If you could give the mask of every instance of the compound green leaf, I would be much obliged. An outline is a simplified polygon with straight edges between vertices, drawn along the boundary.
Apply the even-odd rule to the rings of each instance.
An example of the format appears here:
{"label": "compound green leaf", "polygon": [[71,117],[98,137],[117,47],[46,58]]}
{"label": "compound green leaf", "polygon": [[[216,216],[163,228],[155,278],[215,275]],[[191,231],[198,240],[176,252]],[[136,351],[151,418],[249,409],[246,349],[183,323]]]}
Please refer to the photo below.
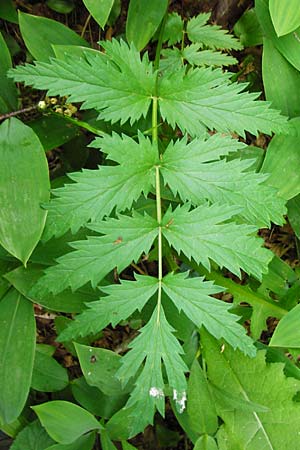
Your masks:
{"label": "compound green leaf", "polygon": [[101,287],[101,291],[108,295],[100,300],[89,304],[88,309],[76,318],[59,336],[59,341],[74,339],[80,336],[84,336],[95,333],[104,328],[110,323],[114,327],[122,320],[126,319],[137,310],[141,311],[146,303],[155,293],[158,288],[158,283],[156,278],[145,276],[136,275],[136,282],[121,280],[119,284]]}
{"label": "compound green leaf", "polygon": [[261,240],[253,235],[255,228],[249,225],[238,225],[232,222],[227,221],[238,213],[239,209],[235,207],[215,204],[211,206],[205,205],[200,206],[193,210],[189,211],[190,206],[187,204],[181,207],[177,207],[173,212],[170,207],[163,219],[162,233],[172,247],[179,253],[181,252],[190,259],[193,258],[197,263],[201,263],[207,270],[210,270],[210,259],[214,261],[221,267],[226,267],[233,273],[240,277],[240,268],[260,279],[272,257],[272,253],[261,247]]}
{"label": "compound green leaf", "polygon": [[183,51],[183,57],[189,64],[197,66],[223,66],[233,65],[237,63],[236,58],[226,54],[220,52],[209,50],[200,50],[201,47],[200,44],[192,44],[185,47]]}
{"label": "compound green leaf", "polygon": [[203,13],[189,20],[187,24],[187,33],[189,38],[192,42],[199,43],[203,46],[209,47],[213,49],[225,49],[229,50],[232,49],[239,50],[243,47],[238,40],[227,32],[227,30],[222,30],[219,26],[215,25],[208,25],[207,23],[210,17],[210,13]]}
{"label": "compound green leaf", "polygon": [[168,46],[173,45],[181,41],[182,37],[184,23],[181,17],[178,13],[174,12],[170,13],[169,12],[165,25],[163,35],[163,42],[168,41]]}
{"label": "compound green leaf", "polygon": [[296,131],[295,135],[276,135],[269,144],[261,171],[270,174],[268,181],[269,185],[278,189],[279,195],[287,200],[291,199],[300,193],[300,173],[294,169],[299,166],[300,160],[299,144],[300,142],[300,118],[293,118],[290,122]]}
{"label": "compound green leaf", "polygon": [[242,83],[233,83],[229,81],[230,74],[223,73],[221,69],[201,68],[190,69],[187,73],[184,67],[161,78],[159,86],[159,103],[161,115],[173,128],[178,125],[181,130],[195,136],[202,136],[207,128],[227,133],[234,131],[241,136],[245,136],[245,130],[255,135],[260,131],[269,134],[276,132],[284,131],[286,127],[286,118],[281,116],[279,112],[269,108],[269,102],[257,101],[258,93],[243,92],[246,86]]}
{"label": "compound green leaf", "polygon": [[41,202],[48,202],[50,189],[47,160],[40,142],[33,131],[16,118],[12,118],[2,123],[0,127],[0,153],[1,157],[0,174],[0,200],[1,204],[0,215],[0,243],[11,254],[26,264],[32,252],[40,239],[46,219],[46,211],[41,208]]}
{"label": "compound green leaf", "polygon": [[290,310],[287,315],[282,318],[277,326],[269,344],[271,346],[277,347],[296,348],[300,348],[300,332],[299,328],[300,312],[300,305],[298,305]]}
{"label": "compound green leaf", "polygon": [[11,79],[7,78],[7,71],[12,67],[12,63],[10,53],[5,41],[0,31],[0,113],[6,113],[16,109],[18,104],[18,92],[14,83]]}
{"label": "compound green leaf", "polygon": [[83,0],[83,2],[86,7],[92,16],[101,27],[103,29],[106,24],[108,19],[112,8],[114,3],[114,0]]}
{"label": "compound green leaf", "polygon": [[81,436],[91,430],[100,430],[103,428],[99,422],[95,418],[92,414],[75,404],[71,403],[67,401],[55,400],[32,407],[48,434],[57,442],[63,444],[68,444],[72,443]]}
{"label": "compound green leaf", "polygon": [[263,58],[262,62],[263,80],[266,97],[268,101],[272,102],[272,107],[280,110],[284,114],[290,117],[295,117],[300,115],[300,97],[299,93],[300,87],[300,74],[278,50],[271,39],[264,38],[263,49]]}
{"label": "compound green leaf", "polygon": [[[252,306],[252,312],[250,328],[252,337],[255,339],[259,339],[263,330],[267,329],[267,324],[266,322],[269,317],[281,318],[288,312],[278,305],[270,296],[263,293],[252,290],[248,284],[242,285],[233,281],[232,279],[225,277],[218,271],[213,270],[209,272],[204,269],[200,269],[191,261],[191,266],[202,275],[205,275],[206,278],[214,281],[228,290],[233,296],[233,300],[235,305],[246,302]],[[272,275],[272,285],[268,287],[268,291],[273,288],[274,290],[274,279]],[[289,282],[285,279],[280,280],[286,284]],[[272,260],[268,269],[270,270]],[[262,282],[264,279],[265,275],[263,275]]]}
{"label": "compound green leaf", "polygon": [[88,227],[104,235],[88,237],[86,241],[78,241],[70,244],[76,250],[61,257],[57,260],[59,264],[46,270],[46,275],[42,277],[33,289],[31,295],[42,295],[47,292],[57,293],[69,287],[75,290],[90,281],[94,287],[112,270],[116,267],[120,273],[125,268],[133,261],[137,261],[143,252],[147,254],[154,240],[158,233],[157,221],[149,216],[134,213],[132,217],[128,216],[121,216],[117,219],[111,218]]}
{"label": "compound green leaf", "polygon": [[248,358],[238,351],[233,351],[229,346],[225,346],[224,352],[220,352],[220,343],[205,333],[202,338],[207,366],[208,379],[217,387],[249,402],[256,403],[269,408],[265,412],[247,411],[243,408],[234,407],[229,408],[227,403],[216,401],[217,413],[224,422],[225,430],[230,443],[230,448],[238,448],[250,450],[276,450],[280,448],[294,450],[298,450],[300,439],[300,405],[292,399],[300,387],[300,382],[293,378],[286,378],[283,372],[284,365],[279,363],[273,364],[265,364],[265,351],[259,351],[255,359]]}
{"label": "compound green leaf", "polygon": [[35,59],[42,61],[49,61],[49,58],[56,56],[52,47],[53,44],[65,44],[83,46],[88,47],[88,43],[73,31],[61,23],[54,20],[39,16],[30,15],[19,11],[19,24],[21,33],[27,48]]}
{"label": "compound green leaf", "polygon": [[237,60],[229,55],[220,52],[209,50],[200,50],[200,44],[192,44],[185,47],[182,51],[177,48],[170,49],[166,49],[162,50],[162,56],[165,58],[161,60],[160,67],[164,70],[169,69],[173,69],[182,67],[184,61],[186,61],[193,66],[225,66],[229,65],[236,64]]}
{"label": "compound green leaf", "polygon": [[290,33],[299,27],[300,27],[300,13],[299,4],[298,0],[280,0],[278,3],[278,0],[269,0],[269,5],[270,13],[274,27],[276,32],[279,37]]}
{"label": "compound green leaf", "polygon": [[234,348],[238,348],[242,351],[250,356],[255,356],[256,352],[253,342],[245,333],[245,329],[238,323],[239,317],[229,312],[232,305],[213,298],[210,295],[222,292],[223,288],[214,285],[210,282],[204,282],[202,278],[187,278],[187,273],[169,274],[163,279],[163,288],[166,293],[173,302],[179,311],[183,311],[195,325],[199,328],[203,326],[214,336],[218,339],[223,338]]}
{"label": "compound green leaf", "polygon": [[254,161],[249,159],[242,161],[238,159],[230,161],[220,160],[221,156],[246,148],[243,144],[230,138],[216,134],[206,140],[202,139],[195,139],[188,144],[186,139],[171,142],[161,158],[161,172],[165,182],[170,188],[175,196],[179,194],[183,201],[191,200],[196,206],[202,204],[204,199],[214,202],[231,205],[240,206],[241,210],[240,214],[249,222],[261,226],[270,226],[271,221],[281,224],[283,223],[283,216],[286,212],[285,207],[285,201],[278,196],[276,190],[263,182],[268,178],[264,175],[245,171]]}
{"label": "compound green leaf", "polygon": [[36,333],[33,306],[30,302],[14,289],[12,287],[0,302],[0,346],[1,350],[0,357],[0,421],[3,423],[11,423],[20,415],[27,399],[29,392],[34,361]]}
{"label": "compound green leaf", "polygon": [[36,420],[25,427],[17,436],[10,448],[12,450],[43,450],[48,449],[49,445],[53,444],[54,442],[47,433],[38,420]]}
{"label": "compound green leaf", "polygon": [[116,122],[120,120],[122,124],[130,119],[131,124],[138,120],[141,116],[146,116],[151,102],[156,78],[147,55],[141,59],[139,52],[132,46],[128,46],[124,41],[117,42],[114,38],[113,42],[107,41],[101,43],[105,50],[105,55],[100,52],[94,55],[88,52],[85,59],[77,59],[66,56],[66,60],[51,59],[51,63],[38,62],[34,65],[19,66],[9,72],[16,81],[22,81],[39,89],[47,89],[50,96],[55,95],[65,96],[69,95],[69,102],[83,102],[82,109],[95,109],[100,112],[100,118],[109,121]]}
{"label": "compound green leaf", "polygon": [[147,0],[130,0],[126,25],[126,36],[128,43],[132,42],[139,51],[143,49],[148,43],[159,26],[165,14],[168,4],[168,0],[153,0],[150,2]]}
{"label": "compound green leaf", "polygon": [[188,369],[181,357],[183,350],[178,341],[173,334],[174,330],[167,321],[163,308],[158,305],[154,310],[150,320],[140,331],[140,335],[130,344],[131,351],[126,354],[122,359],[122,365],[117,374],[117,375],[125,386],[131,378],[136,376],[144,361],[146,361],[135,383],[135,387],[126,406],[127,408],[134,407],[134,411],[132,421],[136,423],[131,425],[134,429],[139,422],[144,424],[153,422],[153,417],[156,407],[160,413],[164,416],[165,407],[164,394],[164,383],[162,371],[162,361],[166,370],[169,385],[172,390],[172,395],[179,412],[183,412],[185,408],[186,398],[186,380],[184,374]]}
{"label": "compound green leaf", "polygon": [[105,136],[95,142],[93,146],[101,146],[101,150],[108,154],[108,158],[122,164],[117,166],[102,166],[97,170],[86,170],[68,175],[74,183],[66,184],[65,187],[54,190],[53,193],[56,197],[48,206],[47,226],[43,237],[45,241],[53,236],[61,236],[70,228],[73,233],[89,221],[99,221],[111,213],[114,208],[121,212],[131,207],[133,202],[139,198],[142,193],[146,196],[155,184],[155,170],[154,166],[158,159],[157,149],[152,145],[150,140],[139,134],[139,143],[126,135],[120,136],[113,134],[113,136]]}

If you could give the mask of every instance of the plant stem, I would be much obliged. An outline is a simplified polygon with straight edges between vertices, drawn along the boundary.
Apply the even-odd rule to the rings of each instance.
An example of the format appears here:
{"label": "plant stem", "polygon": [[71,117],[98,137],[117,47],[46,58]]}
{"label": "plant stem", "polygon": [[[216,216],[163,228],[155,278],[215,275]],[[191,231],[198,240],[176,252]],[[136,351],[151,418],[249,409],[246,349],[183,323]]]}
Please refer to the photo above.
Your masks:
{"label": "plant stem", "polygon": [[[162,237],[161,220],[162,216],[161,205],[160,175],[160,167],[158,164],[155,169],[156,169],[156,205],[158,228],[158,281],[159,285],[158,288],[158,298],[157,305],[158,309],[157,318],[157,322],[159,322],[161,302],[162,288]],[[154,97],[152,107],[152,140],[153,144],[157,146],[157,152],[158,150],[158,138],[157,115],[157,97]]]}
{"label": "plant stem", "polygon": [[[160,318],[160,314],[162,294],[163,263],[162,256],[162,232],[161,223],[162,215],[161,200],[160,177],[160,165],[158,164],[155,169],[156,169],[156,208],[157,212],[158,232],[158,289],[157,312],[157,323],[159,323]],[[160,55],[162,47],[163,39],[163,35],[165,26],[168,15],[168,8],[161,23],[158,41],[156,51],[154,65],[154,70],[157,70],[156,76],[155,95],[153,96],[152,103],[152,141],[153,145],[156,145],[158,154],[160,156],[159,152],[158,143],[158,97],[157,93],[158,81],[158,72],[160,60]]]}

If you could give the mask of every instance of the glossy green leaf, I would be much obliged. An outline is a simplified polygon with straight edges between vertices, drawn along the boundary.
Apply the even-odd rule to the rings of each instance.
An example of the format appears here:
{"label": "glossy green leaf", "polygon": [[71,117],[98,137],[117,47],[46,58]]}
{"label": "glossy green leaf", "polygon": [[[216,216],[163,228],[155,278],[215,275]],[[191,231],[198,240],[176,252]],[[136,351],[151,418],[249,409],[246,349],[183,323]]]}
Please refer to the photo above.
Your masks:
{"label": "glossy green leaf", "polygon": [[270,13],[274,27],[278,36],[282,36],[292,32],[300,26],[300,17],[299,0],[269,0],[269,5]]}
{"label": "glossy green leaf", "polygon": [[102,432],[100,437],[102,450],[117,450],[117,449],[111,440],[109,436],[105,430]]}
{"label": "glossy green leaf", "polygon": [[9,261],[1,260],[0,261],[0,299],[4,296],[10,287],[10,283],[4,277],[4,275],[12,269],[14,268],[15,264]]}
{"label": "glossy green leaf", "polygon": [[0,113],[5,113],[10,112],[17,109],[18,101],[18,92],[14,82],[7,77],[7,72],[12,66],[11,56],[9,50],[1,32],[0,33],[0,100]]}
{"label": "glossy green leaf", "polygon": [[18,23],[18,14],[17,14],[15,6],[12,0],[2,0],[0,3],[0,18],[16,24]]}
{"label": "glossy green leaf", "polygon": [[208,382],[201,367],[196,358],[192,365],[188,383],[187,400],[187,410],[193,430],[201,435],[206,433],[212,435],[217,431],[218,425],[218,419],[213,398],[209,390]]}
{"label": "glossy green leaf", "polygon": [[142,50],[148,43],[161,23],[168,5],[168,0],[154,0],[150,1],[146,0],[130,0],[126,25],[126,36],[128,43],[133,42],[137,50]]}
{"label": "glossy green leaf", "polygon": [[67,370],[58,363],[55,359],[41,351],[39,346],[37,346],[35,356],[34,366],[32,376],[31,387],[37,391],[46,392],[52,392],[59,391],[63,389],[67,386],[69,382]]}
{"label": "glossy green leaf", "polygon": [[21,266],[10,272],[6,273],[5,277],[20,293],[33,302],[37,303],[46,308],[53,311],[66,312],[72,313],[81,312],[86,309],[86,303],[97,300],[99,298],[99,294],[90,288],[82,288],[75,292],[68,289],[63,292],[56,295],[55,296],[51,294],[33,296],[29,293],[33,287],[43,275],[44,271],[44,266],[34,264],[30,264],[25,268]]}
{"label": "glossy green leaf", "polygon": [[108,19],[114,3],[114,0],[83,0],[83,2],[86,7],[92,16],[101,27],[103,29],[106,24]]}
{"label": "glossy green leaf", "polygon": [[115,353],[109,350],[81,345],[76,343],[75,346],[78,356],[81,368],[88,384],[98,387],[105,395],[119,395],[122,391],[122,386],[119,380],[115,377],[116,373],[121,367],[121,357]]}
{"label": "glossy green leaf", "polygon": [[45,450],[92,450],[94,447],[95,438],[95,434],[94,432],[86,434],[80,437],[70,444],[56,444],[49,447]]}
{"label": "glossy green leaf", "polygon": [[268,101],[272,102],[272,107],[280,110],[284,114],[290,117],[295,117],[300,115],[300,72],[293,67],[287,60],[277,49],[272,40],[268,38],[264,38],[262,68],[263,80],[266,98]]}
{"label": "glossy green leaf", "polygon": [[102,427],[92,414],[75,404],[65,401],[59,400],[55,400],[32,407],[32,408],[38,416],[42,424],[45,428],[48,434],[57,442],[63,444],[68,444],[72,443],[81,436],[89,431],[102,429]]}
{"label": "glossy green leaf", "polygon": [[19,12],[19,21],[21,33],[27,48],[35,59],[42,61],[48,61],[50,57],[56,57],[52,45],[55,44],[65,44],[83,46],[88,47],[88,43],[82,38],[69,28],[65,26],[61,23],[54,20],[39,16],[36,16],[21,12]]}
{"label": "glossy green leaf", "polygon": [[287,204],[288,208],[288,215],[289,221],[298,239],[300,239],[300,196],[299,194],[292,199],[291,198]]}
{"label": "glossy green leaf", "polygon": [[122,441],[122,446],[123,450],[137,450],[137,448],[125,441],[123,443]]}
{"label": "glossy green leaf", "polygon": [[243,355],[238,351],[233,351],[230,347],[226,346],[220,350],[220,343],[212,338],[207,333],[201,335],[208,378],[215,386],[226,391],[244,400],[254,402],[269,409],[264,412],[247,410],[234,406],[230,407],[226,404],[216,401],[216,407],[218,415],[222,420],[230,443],[228,449],[271,450],[283,449],[298,450],[300,437],[300,404],[292,400],[300,387],[300,381],[293,378],[287,378],[283,371],[284,365],[279,363],[273,364],[266,364],[264,351],[258,351],[257,357],[251,359]]}
{"label": "glossy green leaf", "polygon": [[64,14],[68,14],[74,9],[75,5],[73,0],[47,0],[46,3],[49,8],[56,12]]}
{"label": "glossy green leaf", "polygon": [[72,123],[70,123],[62,116],[47,115],[39,118],[29,123],[29,125],[38,137],[45,151],[49,151],[62,145],[69,141],[76,136],[81,134],[78,126]]}
{"label": "glossy green leaf", "polygon": [[10,448],[10,450],[43,450],[47,449],[50,445],[54,444],[54,442],[47,433],[38,420],[35,421],[26,426],[17,436]]}
{"label": "glossy green leaf", "polygon": [[236,23],[234,26],[234,32],[239,38],[242,45],[246,47],[261,45],[263,41],[263,36],[261,28],[254,8],[246,11],[242,16]]}
{"label": "glossy green leaf", "polygon": [[272,40],[273,43],[283,56],[298,70],[300,70],[300,29],[298,29],[292,33],[281,37],[277,36],[273,26],[269,11],[269,0],[255,0],[255,6],[257,17],[260,23],[264,36]]}
{"label": "glossy green leaf", "polygon": [[205,434],[198,439],[194,446],[193,450],[218,450],[218,448],[217,444],[214,439],[214,438],[206,434]]}
{"label": "glossy green leaf", "polygon": [[34,361],[36,332],[33,308],[33,305],[19,293],[15,289],[11,288],[0,303],[0,346],[1,350],[0,355],[0,422],[9,423],[15,420],[20,414],[25,404],[29,392]]}
{"label": "glossy green leaf", "polygon": [[86,381],[84,377],[80,377],[71,382],[71,387],[72,393],[75,399],[80,405],[93,414],[102,418],[108,419],[124,406],[129,396],[122,394],[122,392],[115,396],[113,395],[106,395],[102,392],[98,388],[94,386],[90,386]]}
{"label": "glossy green leaf", "polygon": [[299,150],[300,140],[300,118],[293,118],[290,122],[294,127],[296,132],[295,135],[276,135],[269,144],[261,171],[270,174],[268,181],[269,185],[277,188],[279,195],[287,200],[292,198],[300,193],[300,171],[295,170],[295,167],[298,167],[300,163],[300,154]]}
{"label": "glossy green leaf", "polygon": [[55,53],[56,58],[67,61],[70,56],[74,57],[75,58],[85,58],[85,54],[96,55],[103,54],[98,50],[87,47],[75,45],[61,44],[56,44],[58,45],[53,44],[52,47]]}
{"label": "glossy green leaf", "polygon": [[286,316],[282,318],[277,326],[269,344],[271,346],[275,347],[296,348],[300,348],[300,329],[299,325],[300,319],[300,305],[298,304],[297,306],[290,310]]}
{"label": "glossy green leaf", "polygon": [[40,142],[33,131],[16,118],[12,118],[2,123],[0,127],[0,155],[1,159],[0,172],[0,200],[1,204],[0,215],[0,243],[6,250],[26,264],[33,250],[40,239],[44,226],[47,212],[41,208],[41,203],[49,201],[49,181],[47,160]]}

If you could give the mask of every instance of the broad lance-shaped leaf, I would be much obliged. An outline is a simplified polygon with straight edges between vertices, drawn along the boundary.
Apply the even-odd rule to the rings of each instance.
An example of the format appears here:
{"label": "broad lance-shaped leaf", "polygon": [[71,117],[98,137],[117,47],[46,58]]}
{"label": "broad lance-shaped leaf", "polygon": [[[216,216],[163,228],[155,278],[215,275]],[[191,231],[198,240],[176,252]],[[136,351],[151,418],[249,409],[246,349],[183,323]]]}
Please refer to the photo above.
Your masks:
{"label": "broad lance-shaped leaf", "polygon": [[229,408],[228,400],[222,402],[219,395],[216,399],[217,414],[223,419],[228,445],[219,446],[224,450],[238,449],[253,450],[275,450],[279,449],[298,450],[300,441],[300,406],[299,402],[294,401],[294,397],[300,389],[300,381],[291,377],[286,378],[283,371],[285,365],[280,363],[266,364],[264,351],[258,351],[256,358],[249,358],[238,351],[233,351],[231,347],[226,346],[224,351],[220,353],[220,343],[206,333],[201,333],[205,358],[207,365],[207,372],[209,381],[220,390],[242,400],[260,405],[269,408],[265,411],[253,411],[235,407]]}
{"label": "broad lance-shaped leaf", "polygon": [[178,341],[173,334],[174,330],[167,321],[162,306],[157,305],[149,321],[140,331],[140,335],[130,344],[131,350],[122,359],[122,366],[117,373],[117,375],[125,386],[132,377],[135,376],[145,360],[143,368],[135,383],[135,387],[126,406],[129,408],[134,405],[136,410],[138,409],[143,420],[152,424],[155,406],[163,417],[165,410],[164,391],[164,383],[162,371],[162,361],[165,367],[169,385],[172,390],[172,395],[177,405],[179,412],[183,412],[185,408],[187,382],[184,374],[188,369],[180,355],[184,353]]}
{"label": "broad lance-shaped leaf", "polygon": [[239,41],[225,30],[221,29],[218,25],[208,25],[207,23],[210,18],[210,13],[203,13],[189,20],[187,24],[187,32],[189,39],[193,42],[199,43],[205,46],[215,49],[232,49],[239,50],[243,48]]}
{"label": "broad lance-shaped leaf", "polygon": [[170,207],[164,216],[162,223],[162,231],[169,244],[178,252],[183,252],[189,259],[193,258],[197,263],[201,263],[204,267],[210,270],[210,259],[217,263],[221,267],[225,267],[235,274],[240,277],[240,268],[259,279],[261,279],[263,273],[267,271],[267,266],[273,255],[271,252],[261,247],[262,240],[254,235],[256,228],[249,225],[238,225],[233,222],[223,223],[234,216],[239,212],[239,208],[231,206],[221,206],[216,204],[211,206],[204,204],[189,212],[190,206],[187,204],[181,207],[177,207],[173,212]]}
{"label": "broad lance-shaped leaf", "polygon": [[106,220],[89,226],[89,228],[104,235],[88,237],[87,240],[77,241],[70,244],[75,250],[57,259],[58,264],[46,270],[46,275],[40,279],[32,290],[31,295],[41,295],[48,292],[58,293],[70,286],[74,291],[90,281],[94,287],[112,270],[116,267],[120,273],[125,268],[133,261],[137,261],[142,253],[148,253],[153,242],[158,232],[158,228],[156,220],[147,215],[143,216],[135,212],[132,217],[128,216],[121,216],[117,219],[111,218]]}
{"label": "broad lance-shaped leaf", "polygon": [[88,309],[76,318],[60,335],[58,341],[64,341],[74,339],[80,336],[85,336],[91,333],[96,333],[111,323],[114,328],[121,320],[127,319],[136,310],[141,311],[144,306],[147,302],[155,293],[158,287],[158,280],[152,277],[136,275],[136,281],[128,281],[120,280],[121,284],[112,285],[101,287],[101,291],[108,295],[102,298],[98,301],[93,302],[88,305]]}
{"label": "broad lance-shaped leaf", "polygon": [[221,292],[225,289],[215,285],[211,282],[204,282],[202,278],[188,278],[188,273],[173,274],[169,273],[163,280],[163,288],[166,293],[173,302],[179,311],[183,310],[184,312],[196,326],[200,328],[204,326],[212,335],[218,339],[223,338],[234,348],[238,348],[246,354],[250,356],[255,356],[256,352],[252,339],[246,335],[246,331],[243,326],[237,323],[239,317],[229,312],[232,305],[209,296]]}
{"label": "broad lance-shaped leaf", "polygon": [[208,128],[227,133],[234,131],[243,137],[245,130],[255,135],[260,131],[269,134],[273,132],[285,132],[287,119],[277,111],[269,108],[269,102],[254,101],[259,97],[259,93],[253,93],[243,92],[246,86],[242,83],[230,83],[230,74],[223,73],[221,69],[202,68],[190,69],[186,74],[186,69],[182,68],[160,79],[159,88],[159,101],[161,116],[174,128],[177,124],[182,131],[194,136],[201,136]]}
{"label": "broad lance-shaped leaf", "polygon": [[49,211],[47,220],[46,229],[42,239],[46,240],[54,236],[61,236],[70,228],[73,233],[77,232],[80,227],[90,221],[99,221],[111,213],[114,208],[121,212],[131,207],[133,202],[139,198],[142,192],[146,196],[155,184],[155,171],[154,167],[158,159],[157,149],[152,145],[150,140],[139,133],[139,143],[125,135],[121,137],[116,134],[112,136],[105,136],[93,143],[94,148],[100,146],[102,151],[108,154],[108,158],[122,164],[117,166],[102,166],[97,170],[86,170],[68,175],[75,183],[68,184],[64,187],[54,190],[52,194],[56,196],[47,207]]}
{"label": "broad lance-shaped leaf", "polygon": [[50,63],[37,62],[33,65],[20,66],[10,71],[10,75],[17,81],[23,82],[27,85],[31,85],[39,89],[48,90],[48,95],[58,95],[62,96],[69,95],[69,102],[83,102],[82,109],[95,109],[100,112],[100,117],[105,120],[124,123],[128,120],[132,123],[146,115],[150,105],[154,89],[156,76],[146,54],[141,61],[139,52],[133,46],[129,46],[123,41],[118,42],[115,38],[112,42],[106,41],[100,43],[105,50],[105,55],[101,53],[94,55],[87,51],[84,59],[65,58],[68,62],[52,58]]}
{"label": "broad lance-shaped leaf", "polygon": [[236,140],[216,134],[206,140],[198,138],[187,144],[186,138],[170,143],[162,157],[161,164],[161,171],[165,182],[170,188],[175,196],[178,192],[183,201],[191,201],[196,205],[202,204],[204,199],[222,204],[227,204],[241,207],[241,215],[248,221],[258,226],[269,226],[271,221],[279,224],[283,224],[283,216],[286,212],[284,200],[278,197],[276,189],[263,183],[269,175],[244,171],[252,165],[253,160],[241,160],[237,159],[227,162],[223,159],[218,161],[222,155],[226,155],[230,152],[234,152],[246,146]]}

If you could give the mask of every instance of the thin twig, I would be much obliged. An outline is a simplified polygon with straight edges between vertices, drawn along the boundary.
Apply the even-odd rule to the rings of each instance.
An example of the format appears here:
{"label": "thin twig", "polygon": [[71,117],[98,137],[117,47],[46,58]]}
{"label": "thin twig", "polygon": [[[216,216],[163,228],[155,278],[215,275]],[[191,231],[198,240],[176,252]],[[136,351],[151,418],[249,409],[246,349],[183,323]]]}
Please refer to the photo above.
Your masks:
{"label": "thin twig", "polygon": [[0,121],[4,120],[8,118],[16,116],[20,114],[27,113],[25,112],[30,112],[37,109],[37,105],[33,106],[28,107],[15,111],[1,115],[0,116]]}
{"label": "thin twig", "polygon": [[139,266],[134,263],[131,263],[131,266],[138,272],[142,275],[145,275],[145,273]]}
{"label": "thin twig", "polygon": [[81,37],[84,37],[84,35],[86,31],[86,29],[91,19],[91,14],[89,14],[85,22],[81,33]]}

